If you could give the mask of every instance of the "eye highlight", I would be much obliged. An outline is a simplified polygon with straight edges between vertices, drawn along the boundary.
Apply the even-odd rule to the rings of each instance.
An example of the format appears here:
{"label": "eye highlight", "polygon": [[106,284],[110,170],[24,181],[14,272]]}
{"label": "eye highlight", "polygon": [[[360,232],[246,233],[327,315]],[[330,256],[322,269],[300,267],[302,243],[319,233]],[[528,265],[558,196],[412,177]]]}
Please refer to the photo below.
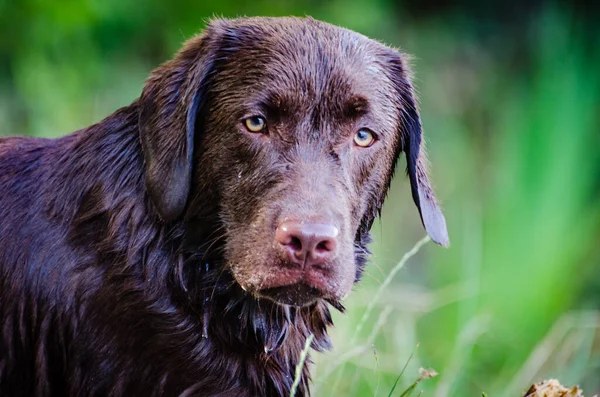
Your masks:
{"label": "eye highlight", "polygon": [[368,129],[364,128],[362,128],[355,134],[354,138],[354,142],[357,146],[365,148],[371,146],[375,141],[375,136],[373,132]]}
{"label": "eye highlight", "polygon": [[243,122],[246,128],[249,132],[256,133],[264,132],[266,129],[266,121],[263,117],[259,116],[253,116],[247,118],[243,120]]}

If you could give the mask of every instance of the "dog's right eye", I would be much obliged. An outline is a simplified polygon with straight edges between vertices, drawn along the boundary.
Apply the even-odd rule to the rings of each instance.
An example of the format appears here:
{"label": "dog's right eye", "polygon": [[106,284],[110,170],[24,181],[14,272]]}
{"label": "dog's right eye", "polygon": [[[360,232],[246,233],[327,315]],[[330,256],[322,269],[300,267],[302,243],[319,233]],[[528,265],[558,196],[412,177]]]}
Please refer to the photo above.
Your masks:
{"label": "dog's right eye", "polygon": [[247,130],[254,133],[264,132],[266,129],[266,121],[263,117],[257,116],[254,116],[247,118],[244,120],[244,124]]}

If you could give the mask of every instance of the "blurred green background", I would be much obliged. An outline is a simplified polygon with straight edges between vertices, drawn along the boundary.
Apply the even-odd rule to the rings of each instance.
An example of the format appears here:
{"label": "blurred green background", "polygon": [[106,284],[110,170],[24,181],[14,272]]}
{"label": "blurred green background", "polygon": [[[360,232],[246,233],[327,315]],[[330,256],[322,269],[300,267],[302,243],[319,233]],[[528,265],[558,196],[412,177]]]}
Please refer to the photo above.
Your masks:
{"label": "blurred green background", "polygon": [[313,354],[315,396],[387,396],[410,354],[415,351],[394,396],[416,379],[419,366],[434,368],[440,375],[418,385],[424,396],[480,396],[483,390],[490,396],[519,396],[533,381],[556,376],[565,384],[581,383],[588,396],[600,392],[600,87],[600,9],[597,5],[569,2],[522,2],[432,1],[345,0],[313,1],[154,0],[145,2],[129,0],[0,0],[0,136],[21,134],[55,137],[88,125],[137,98],[151,69],[171,57],[185,39],[198,32],[210,16],[267,15],[308,15],[355,30],[412,53],[436,191],[445,208],[452,244],[448,251],[428,243],[381,289],[382,284],[400,258],[425,235],[410,197],[408,182],[398,173],[381,219],[374,227],[373,259],[363,280],[346,302],[347,314],[335,316],[334,351],[324,355]]}

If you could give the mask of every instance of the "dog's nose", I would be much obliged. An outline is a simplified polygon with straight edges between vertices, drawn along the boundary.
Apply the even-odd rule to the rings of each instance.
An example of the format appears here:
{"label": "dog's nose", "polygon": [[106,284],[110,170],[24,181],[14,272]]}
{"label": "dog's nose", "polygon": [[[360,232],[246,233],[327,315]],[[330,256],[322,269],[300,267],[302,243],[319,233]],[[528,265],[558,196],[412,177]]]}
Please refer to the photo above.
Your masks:
{"label": "dog's nose", "polygon": [[335,226],[325,223],[315,223],[290,220],[281,223],[276,231],[275,240],[282,245],[286,254],[291,262],[308,267],[327,263],[335,254],[337,246],[337,238],[339,231]]}

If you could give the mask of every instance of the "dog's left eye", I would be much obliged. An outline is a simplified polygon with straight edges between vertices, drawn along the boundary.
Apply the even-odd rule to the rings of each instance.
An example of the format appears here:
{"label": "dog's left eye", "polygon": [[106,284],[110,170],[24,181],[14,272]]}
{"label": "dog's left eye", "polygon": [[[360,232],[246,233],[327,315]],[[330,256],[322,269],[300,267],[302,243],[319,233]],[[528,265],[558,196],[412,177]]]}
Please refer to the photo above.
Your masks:
{"label": "dog's left eye", "polygon": [[254,116],[247,118],[244,120],[244,124],[248,131],[255,133],[263,132],[266,128],[266,121],[263,117],[257,116]]}
{"label": "dog's left eye", "polygon": [[375,138],[374,133],[369,130],[365,128],[361,128],[355,135],[354,138],[354,142],[357,146],[361,147],[365,147],[365,148],[370,146],[375,142]]}

